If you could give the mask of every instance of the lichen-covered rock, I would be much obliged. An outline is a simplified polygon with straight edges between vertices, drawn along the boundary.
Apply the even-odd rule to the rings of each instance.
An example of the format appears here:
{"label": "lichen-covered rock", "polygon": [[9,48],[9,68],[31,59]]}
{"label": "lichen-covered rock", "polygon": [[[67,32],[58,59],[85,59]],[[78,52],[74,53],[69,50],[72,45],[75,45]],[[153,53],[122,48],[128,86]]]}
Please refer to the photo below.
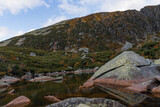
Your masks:
{"label": "lichen-covered rock", "polygon": [[80,105],[80,104],[83,105],[81,104],[87,105],[91,107],[126,107],[118,102],[111,100],[103,98],[91,98],[93,99],[89,98],[83,98],[79,97],[77,98],[73,98],[67,99],[63,101],[53,104],[52,104],[48,106],[45,107],[76,107]]}
{"label": "lichen-covered rock", "polygon": [[24,107],[28,105],[30,103],[31,103],[30,99],[28,99],[28,98],[24,96],[21,96],[13,100],[7,104],[2,107]]}
{"label": "lichen-covered rock", "polygon": [[[130,86],[136,83],[138,83],[143,82],[147,80],[152,79],[156,76],[160,75],[160,72],[157,70],[156,65],[152,65],[150,61],[145,59],[145,58],[131,51],[125,51],[118,56],[113,59],[100,68],[89,80],[89,81],[94,80],[94,83],[102,83],[126,86]],[[84,85],[85,87],[85,84]]]}

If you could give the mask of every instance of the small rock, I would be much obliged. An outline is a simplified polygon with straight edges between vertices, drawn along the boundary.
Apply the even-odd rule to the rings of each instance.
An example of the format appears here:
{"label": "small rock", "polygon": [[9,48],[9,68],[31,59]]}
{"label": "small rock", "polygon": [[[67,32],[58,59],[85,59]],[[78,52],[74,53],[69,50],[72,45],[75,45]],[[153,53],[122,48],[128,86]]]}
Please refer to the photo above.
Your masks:
{"label": "small rock", "polygon": [[28,81],[32,82],[40,82],[53,81],[55,78],[47,76],[39,76],[41,77],[37,77]]}
{"label": "small rock", "polygon": [[127,42],[126,43],[124,46],[125,47],[122,47],[121,51],[125,51],[133,47],[132,44],[133,43]]}
{"label": "small rock", "polygon": [[12,95],[16,94],[15,93],[15,90],[13,88],[12,90],[7,93],[7,94]]}
{"label": "small rock", "polygon": [[31,51],[30,56],[36,56],[36,55],[33,51],[32,53]]}
{"label": "small rock", "polygon": [[54,96],[49,95],[47,96],[43,97],[50,101],[55,102],[60,102],[62,100],[60,100]]}
{"label": "small rock", "polygon": [[30,99],[24,96],[21,96],[13,100],[4,106],[1,107],[24,107],[31,103]]}
{"label": "small rock", "polygon": [[2,81],[8,84],[16,83],[16,82],[20,81],[20,79],[15,77],[8,76],[4,76],[0,81]]}
{"label": "small rock", "polygon": [[0,81],[0,88],[8,87],[10,85],[2,81]]}

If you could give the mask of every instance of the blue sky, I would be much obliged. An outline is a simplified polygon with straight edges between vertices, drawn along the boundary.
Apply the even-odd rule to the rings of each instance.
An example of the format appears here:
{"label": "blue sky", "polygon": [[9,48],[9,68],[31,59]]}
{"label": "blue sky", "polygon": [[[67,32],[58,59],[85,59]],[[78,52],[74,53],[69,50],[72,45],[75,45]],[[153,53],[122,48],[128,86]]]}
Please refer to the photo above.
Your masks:
{"label": "blue sky", "polygon": [[43,27],[53,24],[62,20],[70,19],[72,18],[84,16],[92,13],[99,12],[124,11],[123,10],[131,9],[135,9],[139,10],[141,8],[147,5],[156,5],[160,4],[160,0],[0,0],[0,41],[16,36],[17,36],[29,31]]}

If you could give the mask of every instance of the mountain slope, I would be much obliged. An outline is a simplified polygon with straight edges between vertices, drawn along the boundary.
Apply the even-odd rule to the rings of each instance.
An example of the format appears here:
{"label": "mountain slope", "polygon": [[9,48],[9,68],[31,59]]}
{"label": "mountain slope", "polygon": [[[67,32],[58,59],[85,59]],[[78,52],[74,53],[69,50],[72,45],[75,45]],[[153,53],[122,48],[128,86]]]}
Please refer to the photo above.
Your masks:
{"label": "mountain slope", "polygon": [[45,28],[40,29],[24,34],[24,35],[12,38],[9,40],[5,41],[0,44],[2,46],[13,46],[26,47],[30,47],[38,49],[57,50],[70,50],[74,49],[77,50],[82,47],[86,47],[90,49],[90,51],[114,50],[121,48],[125,43],[126,42],[130,42],[136,46],[141,43],[145,43],[147,41],[159,41],[160,39],[160,33],[159,35],[160,27],[160,5],[156,5],[158,6],[148,6],[143,8],[139,11],[135,10],[130,10],[122,12],[116,11],[118,12],[107,12],[92,14],[88,16],[73,19],[64,21],[61,22]]}

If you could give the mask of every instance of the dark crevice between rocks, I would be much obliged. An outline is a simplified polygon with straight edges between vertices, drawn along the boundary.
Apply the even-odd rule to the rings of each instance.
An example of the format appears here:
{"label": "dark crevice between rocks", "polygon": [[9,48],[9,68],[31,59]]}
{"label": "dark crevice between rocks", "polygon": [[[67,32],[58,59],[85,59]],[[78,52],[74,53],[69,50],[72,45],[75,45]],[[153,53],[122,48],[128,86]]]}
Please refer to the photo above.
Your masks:
{"label": "dark crevice between rocks", "polygon": [[147,86],[147,92],[150,93],[151,93],[151,90],[156,87],[160,86],[160,81],[156,79],[152,82],[152,83]]}
{"label": "dark crevice between rocks", "polygon": [[141,68],[142,67],[151,66],[152,62],[149,63],[151,64],[145,65],[138,65],[135,67]]}
{"label": "dark crevice between rocks", "polygon": [[125,65],[121,65],[121,66],[116,67],[105,72],[99,75],[92,80],[94,80],[102,76],[107,73],[119,68]]}

